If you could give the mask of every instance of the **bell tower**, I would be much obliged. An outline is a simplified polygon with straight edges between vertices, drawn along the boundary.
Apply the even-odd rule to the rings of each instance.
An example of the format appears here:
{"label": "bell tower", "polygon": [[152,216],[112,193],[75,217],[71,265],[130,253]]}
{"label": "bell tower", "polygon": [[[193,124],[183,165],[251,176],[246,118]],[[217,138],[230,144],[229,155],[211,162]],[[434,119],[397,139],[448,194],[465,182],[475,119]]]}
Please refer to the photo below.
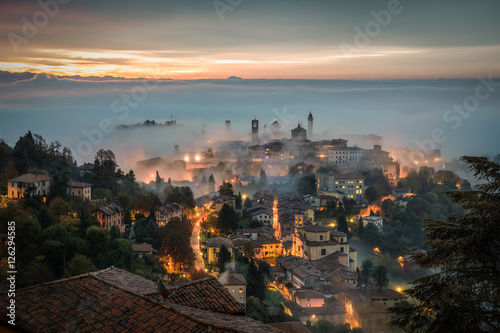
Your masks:
{"label": "bell tower", "polygon": [[313,117],[311,112],[310,111],[308,118],[308,131],[309,139],[311,139],[312,141],[313,135]]}

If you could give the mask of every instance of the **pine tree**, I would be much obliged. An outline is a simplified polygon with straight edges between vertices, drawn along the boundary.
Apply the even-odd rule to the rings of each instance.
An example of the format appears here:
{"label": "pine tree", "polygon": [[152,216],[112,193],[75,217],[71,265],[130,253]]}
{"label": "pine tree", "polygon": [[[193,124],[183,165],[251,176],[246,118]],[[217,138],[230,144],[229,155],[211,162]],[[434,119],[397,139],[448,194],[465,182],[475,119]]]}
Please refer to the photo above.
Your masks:
{"label": "pine tree", "polygon": [[337,220],[338,224],[338,228],[337,226],[338,231],[342,232],[347,234],[348,232],[348,226],[346,218],[344,215],[340,215]]}
{"label": "pine tree", "polygon": [[393,311],[396,316],[392,324],[413,332],[500,332],[500,243],[498,239],[500,232],[500,165],[490,161],[484,157],[462,157],[461,160],[467,162],[475,178],[486,183],[476,186],[474,191],[453,191],[447,193],[453,202],[460,204],[466,212],[463,216],[451,215],[444,221],[430,219],[426,221],[425,230],[429,240],[427,244],[429,248],[428,252],[412,255],[418,265],[424,269],[433,269],[438,271],[412,282],[413,287],[404,292],[415,301],[394,308]]}

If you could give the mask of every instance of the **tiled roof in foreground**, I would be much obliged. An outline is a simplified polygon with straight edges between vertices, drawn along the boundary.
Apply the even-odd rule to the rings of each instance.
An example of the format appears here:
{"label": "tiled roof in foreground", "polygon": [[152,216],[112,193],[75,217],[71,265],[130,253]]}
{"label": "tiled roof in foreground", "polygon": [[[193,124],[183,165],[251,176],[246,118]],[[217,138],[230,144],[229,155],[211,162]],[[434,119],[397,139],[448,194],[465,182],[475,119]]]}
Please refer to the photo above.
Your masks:
{"label": "tiled roof in foreground", "polygon": [[[113,273],[121,273],[115,269],[111,269],[97,274],[87,274],[21,289],[16,291],[16,324],[15,329],[24,332],[182,332],[211,332],[215,333],[232,332],[282,332],[273,328],[247,317],[222,314],[159,301],[115,284],[108,281]],[[4,292],[0,297],[0,307],[6,308],[10,300]],[[7,326],[8,316],[2,316],[0,320],[0,329]],[[108,280],[98,277],[107,275]]]}
{"label": "tiled roof in foreground", "polygon": [[95,276],[107,282],[115,285],[119,287],[125,288],[134,292],[145,294],[153,294],[158,292],[158,288],[157,283],[151,280],[144,278],[140,276],[118,268],[112,266],[106,269],[91,273],[90,274]]}
{"label": "tiled roof in foreground", "polygon": [[245,313],[245,309],[227,290],[215,277],[208,277],[203,279],[189,282],[181,286],[168,289],[169,295],[166,299],[167,302],[196,308],[209,311],[230,314],[239,314],[243,315]]}

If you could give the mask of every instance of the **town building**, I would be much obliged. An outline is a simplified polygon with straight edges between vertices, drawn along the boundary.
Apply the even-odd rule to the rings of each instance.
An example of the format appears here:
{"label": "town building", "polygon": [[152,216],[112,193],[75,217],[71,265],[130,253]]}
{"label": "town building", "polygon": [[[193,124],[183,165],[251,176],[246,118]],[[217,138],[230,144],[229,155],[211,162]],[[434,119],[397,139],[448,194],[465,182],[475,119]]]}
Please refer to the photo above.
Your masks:
{"label": "town building", "polygon": [[242,274],[232,273],[224,273],[218,276],[218,280],[239,303],[245,307],[246,307],[246,290],[247,282]]}
{"label": "town building", "polygon": [[87,183],[83,182],[69,181],[68,183],[67,192],[72,196],[76,196],[80,197],[85,200],[91,200],[91,190],[92,184]]}
{"label": "town building", "polygon": [[363,224],[365,227],[368,223],[372,223],[373,224],[377,227],[379,232],[382,232],[383,230],[383,218],[384,217],[372,215],[374,216],[366,216],[362,217]]}
{"label": "town building", "polygon": [[182,220],[183,210],[183,206],[177,203],[169,203],[171,204],[167,204],[160,206],[155,207],[154,211],[155,215],[155,220],[158,226],[165,226],[170,218],[177,217]]}
{"label": "town building", "polygon": [[7,180],[8,193],[7,194],[8,198],[12,199],[16,199],[23,198],[26,189],[28,185],[33,185],[35,186],[33,194],[36,195],[45,196],[49,194],[53,178],[49,176],[43,175],[38,175],[27,173],[17,177]]}
{"label": "town building", "polygon": [[364,177],[349,173],[340,174],[320,173],[316,173],[318,195],[329,195],[334,196],[341,200],[345,198],[354,200],[359,203],[365,201],[365,190]]}
{"label": "town building", "polygon": [[91,213],[96,217],[100,224],[101,228],[111,230],[111,228],[116,226],[122,234],[125,230],[125,226],[122,222],[123,214],[124,210],[119,206],[115,204],[111,204],[104,206],[98,206],[96,210]]}
{"label": "town building", "polygon": [[219,237],[214,237],[206,240],[205,246],[207,250],[207,261],[209,265],[214,265],[217,261],[217,254],[220,250],[221,246],[224,245],[230,253],[232,253],[233,245],[232,240],[227,238]]}

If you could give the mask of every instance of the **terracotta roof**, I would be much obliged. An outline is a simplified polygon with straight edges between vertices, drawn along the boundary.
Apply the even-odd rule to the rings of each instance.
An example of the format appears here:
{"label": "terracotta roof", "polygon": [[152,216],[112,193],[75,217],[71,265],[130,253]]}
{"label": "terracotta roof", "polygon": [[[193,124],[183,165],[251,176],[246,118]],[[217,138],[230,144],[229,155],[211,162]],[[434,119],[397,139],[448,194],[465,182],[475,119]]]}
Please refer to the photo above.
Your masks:
{"label": "terracotta roof", "polygon": [[331,230],[331,229],[318,224],[313,225],[309,225],[309,224],[307,225],[303,225],[302,229],[305,231],[310,232],[326,232]]}
{"label": "terracotta roof", "polygon": [[107,282],[120,287],[128,289],[137,293],[146,294],[150,294],[157,293],[158,289],[157,284],[153,281],[140,276],[118,268],[112,266],[108,268],[100,271],[89,273]]}
{"label": "terracotta roof", "polygon": [[229,239],[221,237],[212,237],[214,238],[207,239],[206,244],[207,247],[215,247],[220,248],[222,244],[223,245],[224,245],[229,248],[229,247],[233,247],[232,241]]}
{"label": "terracotta roof", "polygon": [[205,322],[214,323],[214,327],[219,327],[236,332],[263,333],[285,333],[288,331],[281,330],[262,323],[247,316],[237,316],[226,314],[202,310],[197,308],[184,306],[176,304],[167,304],[172,308],[179,312],[189,316],[197,320]]}
{"label": "terracotta roof", "polygon": [[226,273],[220,275],[218,279],[221,284],[224,285],[246,285],[247,283],[244,276],[242,274],[232,273],[224,274]]}
{"label": "terracotta roof", "polygon": [[[16,329],[26,332],[119,332],[206,332],[212,324],[207,321],[199,320],[135,292],[113,285],[94,275],[83,275],[76,277],[52,282],[22,289],[16,291]],[[5,308],[9,301],[7,294],[1,294],[0,299],[0,307]],[[8,317],[3,315],[0,321],[7,326]],[[224,329],[218,329],[214,332],[228,332]]]}
{"label": "terracotta roof", "polygon": [[297,290],[295,296],[296,294],[296,297],[301,299],[308,298],[324,298],[324,295],[317,291],[311,290]]}
{"label": "terracotta roof", "polygon": [[17,182],[32,183],[40,181],[52,181],[53,179],[52,177],[44,175],[37,175],[29,173],[27,173],[8,180],[6,181],[13,182]]}
{"label": "terracotta roof", "polygon": [[77,168],[80,170],[93,170],[94,165],[90,163],[85,163]]}
{"label": "terracotta roof", "polygon": [[280,329],[284,330],[290,333],[311,333],[311,332],[302,322],[298,321],[295,321],[291,322],[285,322],[271,323],[267,325]]}
{"label": "terracotta roof", "polygon": [[108,215],[112,215],[116,213],[114,212],[122,212],[123,210],[121,207],[115,204],[109,204],[111,205],[103,206],[98,206],[96,210],[100,210],[106,214]]}
{"label": "terracotta roof", "polygon": [[92,186],[92,184],[83,182],[69,181],[68,183],[68,187],[80,188],[84,188],[87,187]]}
{"label": "terracotta roof", "polygon": [[209,311],[230,314],[245,314],[245,309],[227,290],[215,277],[208,277],[203,279],[189,282],[181,286],[175,287],[168,290],[169,294],[165,301],[177,304],[196,308]]}
{"label": "terracotta roof", "polygon": [[406,299],[407,297],[403,294],[396,291],[392,289],[381,289],[383,290],[373,289],[363,288],[359,290],[362,294],[372,299],[378,299],[376,298],[387,299]]}
{"label": "terracotta roof", "polygon": [[153,245],[144,243],[145,244],[132,244],[131,247],[131,251],[134,252],[151,252],[152,250],[152,246]]}

